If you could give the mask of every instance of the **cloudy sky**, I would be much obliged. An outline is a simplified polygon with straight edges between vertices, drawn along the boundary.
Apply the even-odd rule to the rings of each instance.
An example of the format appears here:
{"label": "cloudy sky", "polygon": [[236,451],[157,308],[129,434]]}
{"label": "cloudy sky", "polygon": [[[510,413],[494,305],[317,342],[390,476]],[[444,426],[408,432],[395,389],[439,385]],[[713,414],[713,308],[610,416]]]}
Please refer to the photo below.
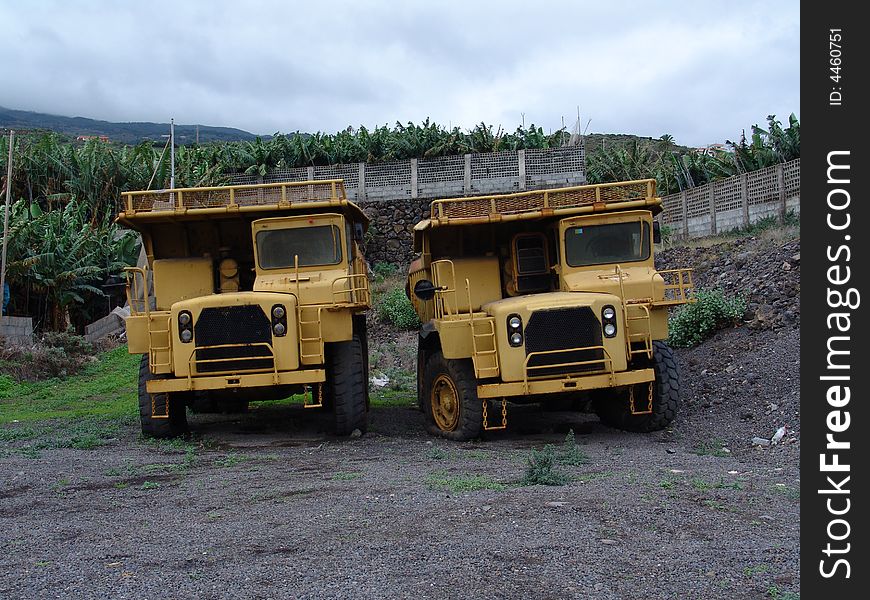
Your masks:
{"label": "cloudy sky", "polygon": [[512,130],[524,120],[553,130],[575,121],[578,106],[588,132],[627,133],[656,137],[669,132],[681,144],[702,145],[737,138],[742,130],[774,113],[784,121],[792,111],[800,117],[798,1],[563,1],[322,1],[318,2],[221,0],[174,2],[0,0],[0,105],[11,108],[118,121],[169,121],[238,127],[259,134],[300,130],[333,132],[349,125],[366,127],[425,119],[468,128],[481,121]]}

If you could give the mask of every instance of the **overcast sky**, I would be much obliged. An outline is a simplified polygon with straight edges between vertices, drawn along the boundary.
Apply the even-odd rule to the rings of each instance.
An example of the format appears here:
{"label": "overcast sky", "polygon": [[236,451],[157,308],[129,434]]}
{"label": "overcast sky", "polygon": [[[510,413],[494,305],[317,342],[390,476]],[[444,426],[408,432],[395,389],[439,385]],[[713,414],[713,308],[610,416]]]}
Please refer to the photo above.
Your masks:
{"label": "overcast sky", "polygon": [[255,133],[333,131],[345,128],[430,119],[468,129],[481,121],[513,131],[524,120],[553,130],[576,121],[577,105],[589,132],[626,133],[657,137],[670,132],[678,143],[697,146],[737,138],[742,130],[774,113],[785,123],[790,112],[799,114],[799,2],[645,1],[485,2],[466,0],[320,2],[213,0],[164,2],[0,0],[0,105],[10,108],[117,121],[169,121],[238,127]]}

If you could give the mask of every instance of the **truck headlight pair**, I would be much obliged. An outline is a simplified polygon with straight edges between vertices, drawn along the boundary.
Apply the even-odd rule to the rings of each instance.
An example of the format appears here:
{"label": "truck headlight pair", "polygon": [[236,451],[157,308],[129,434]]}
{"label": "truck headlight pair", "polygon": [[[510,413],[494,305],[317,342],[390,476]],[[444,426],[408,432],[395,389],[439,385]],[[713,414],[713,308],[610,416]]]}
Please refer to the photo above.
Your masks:
{"label": "truck headlight pair", "polygon": [[287,332],[287,315],[285,307],[279,304],[275,304],[271,310],[271,318],[273,334],[277,337],[283,337]]}
{"label": "truck headlight pair", "polygon": [[178,316],[179,336],[180,340],[184,343],[188,343],[192,341],[193,337],[193,322],[191,313],[188,311],[181,311]]}
{"label": "truck headlight pair", "polygon": [[614,306],[608,305],[602,309],[602,320],[604,336],[607,338],[612,338],[616,336],[617,332],[617,327],[616,312]]}
{"label": "truck headlight pair", "polygon": [[523,326],[521,317],[515,313],[507,317],[507,322],[508,340],[511,347],[520,347],[523,343]]}

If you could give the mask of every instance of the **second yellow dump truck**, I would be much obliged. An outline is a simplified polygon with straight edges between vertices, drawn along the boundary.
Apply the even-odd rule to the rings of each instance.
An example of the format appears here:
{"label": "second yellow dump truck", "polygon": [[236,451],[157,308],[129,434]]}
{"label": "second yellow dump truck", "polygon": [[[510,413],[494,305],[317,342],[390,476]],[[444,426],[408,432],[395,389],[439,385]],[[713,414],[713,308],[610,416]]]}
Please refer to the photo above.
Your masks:
{"label": "second yellow dump truck", "polygon": [[420,256],[409,268],[408,292],[423,325],[418,340],[418,399],[431,433],[452,439],[468,440],[485,430],[506,428],[509,402],[548,402],[584,399],[606,424],[634,431],[652,431],[669,425],[679,408],[679,373],[668,344],[668,308],[692,300],[691,270],[658,271],[654,264],[654,243],[660,237],[654,215],[662,210],[653,179],[480,197],[437,200],[431,204],[431,217],[416,224],[414,244]]}
{"label": "second yellow dump truck", "polygon": [[335,434],[344,435],[367,428],[368,392],[368,362],[364,311],[370,307],[367,267],[360,247],[369,219],[346,197],[342,180],[126,192],[117,222],[141,233],[148,264],[128,270],[128,300],[132,312],[126,323],[129,352],[142,354],[139,382],[139,403],[142,431],[147,436],[170,437],[187,431],[186,407],[198,400],[216,398],[242,405],[251,400],[277,399],[304,392],[306,405],[333,410]]}

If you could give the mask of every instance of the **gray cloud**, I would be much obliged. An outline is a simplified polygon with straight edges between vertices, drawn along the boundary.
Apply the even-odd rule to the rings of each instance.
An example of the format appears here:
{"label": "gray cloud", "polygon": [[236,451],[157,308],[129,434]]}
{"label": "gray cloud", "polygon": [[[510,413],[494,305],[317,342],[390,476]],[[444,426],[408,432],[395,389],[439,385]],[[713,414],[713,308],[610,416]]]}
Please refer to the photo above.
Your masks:
{"label": "gray cloud", "polygon": [[792,2],[658,3],[624,1],[527,3],[511,2],[326,2],[315,5],[286,2],[112,2],[95,0],[80,2],[37,0],[26,3],[0,2],[0,20],[12,34],[0,39],[0,64],[0,106],[113,120],[148,120],[235,126],[255,132],[336,130],[359,123],[367,126],[428,118],[469,128],[481,120],[511,130],[522,120],[557,130],[563,116],[572,124],[578,104],[592,131],[625,132],[656,136],[669,132],[681,143],[698,145],[738,138],[740,131],[774,113],[784,121],[791,111],[799,113],[799,8]]}

